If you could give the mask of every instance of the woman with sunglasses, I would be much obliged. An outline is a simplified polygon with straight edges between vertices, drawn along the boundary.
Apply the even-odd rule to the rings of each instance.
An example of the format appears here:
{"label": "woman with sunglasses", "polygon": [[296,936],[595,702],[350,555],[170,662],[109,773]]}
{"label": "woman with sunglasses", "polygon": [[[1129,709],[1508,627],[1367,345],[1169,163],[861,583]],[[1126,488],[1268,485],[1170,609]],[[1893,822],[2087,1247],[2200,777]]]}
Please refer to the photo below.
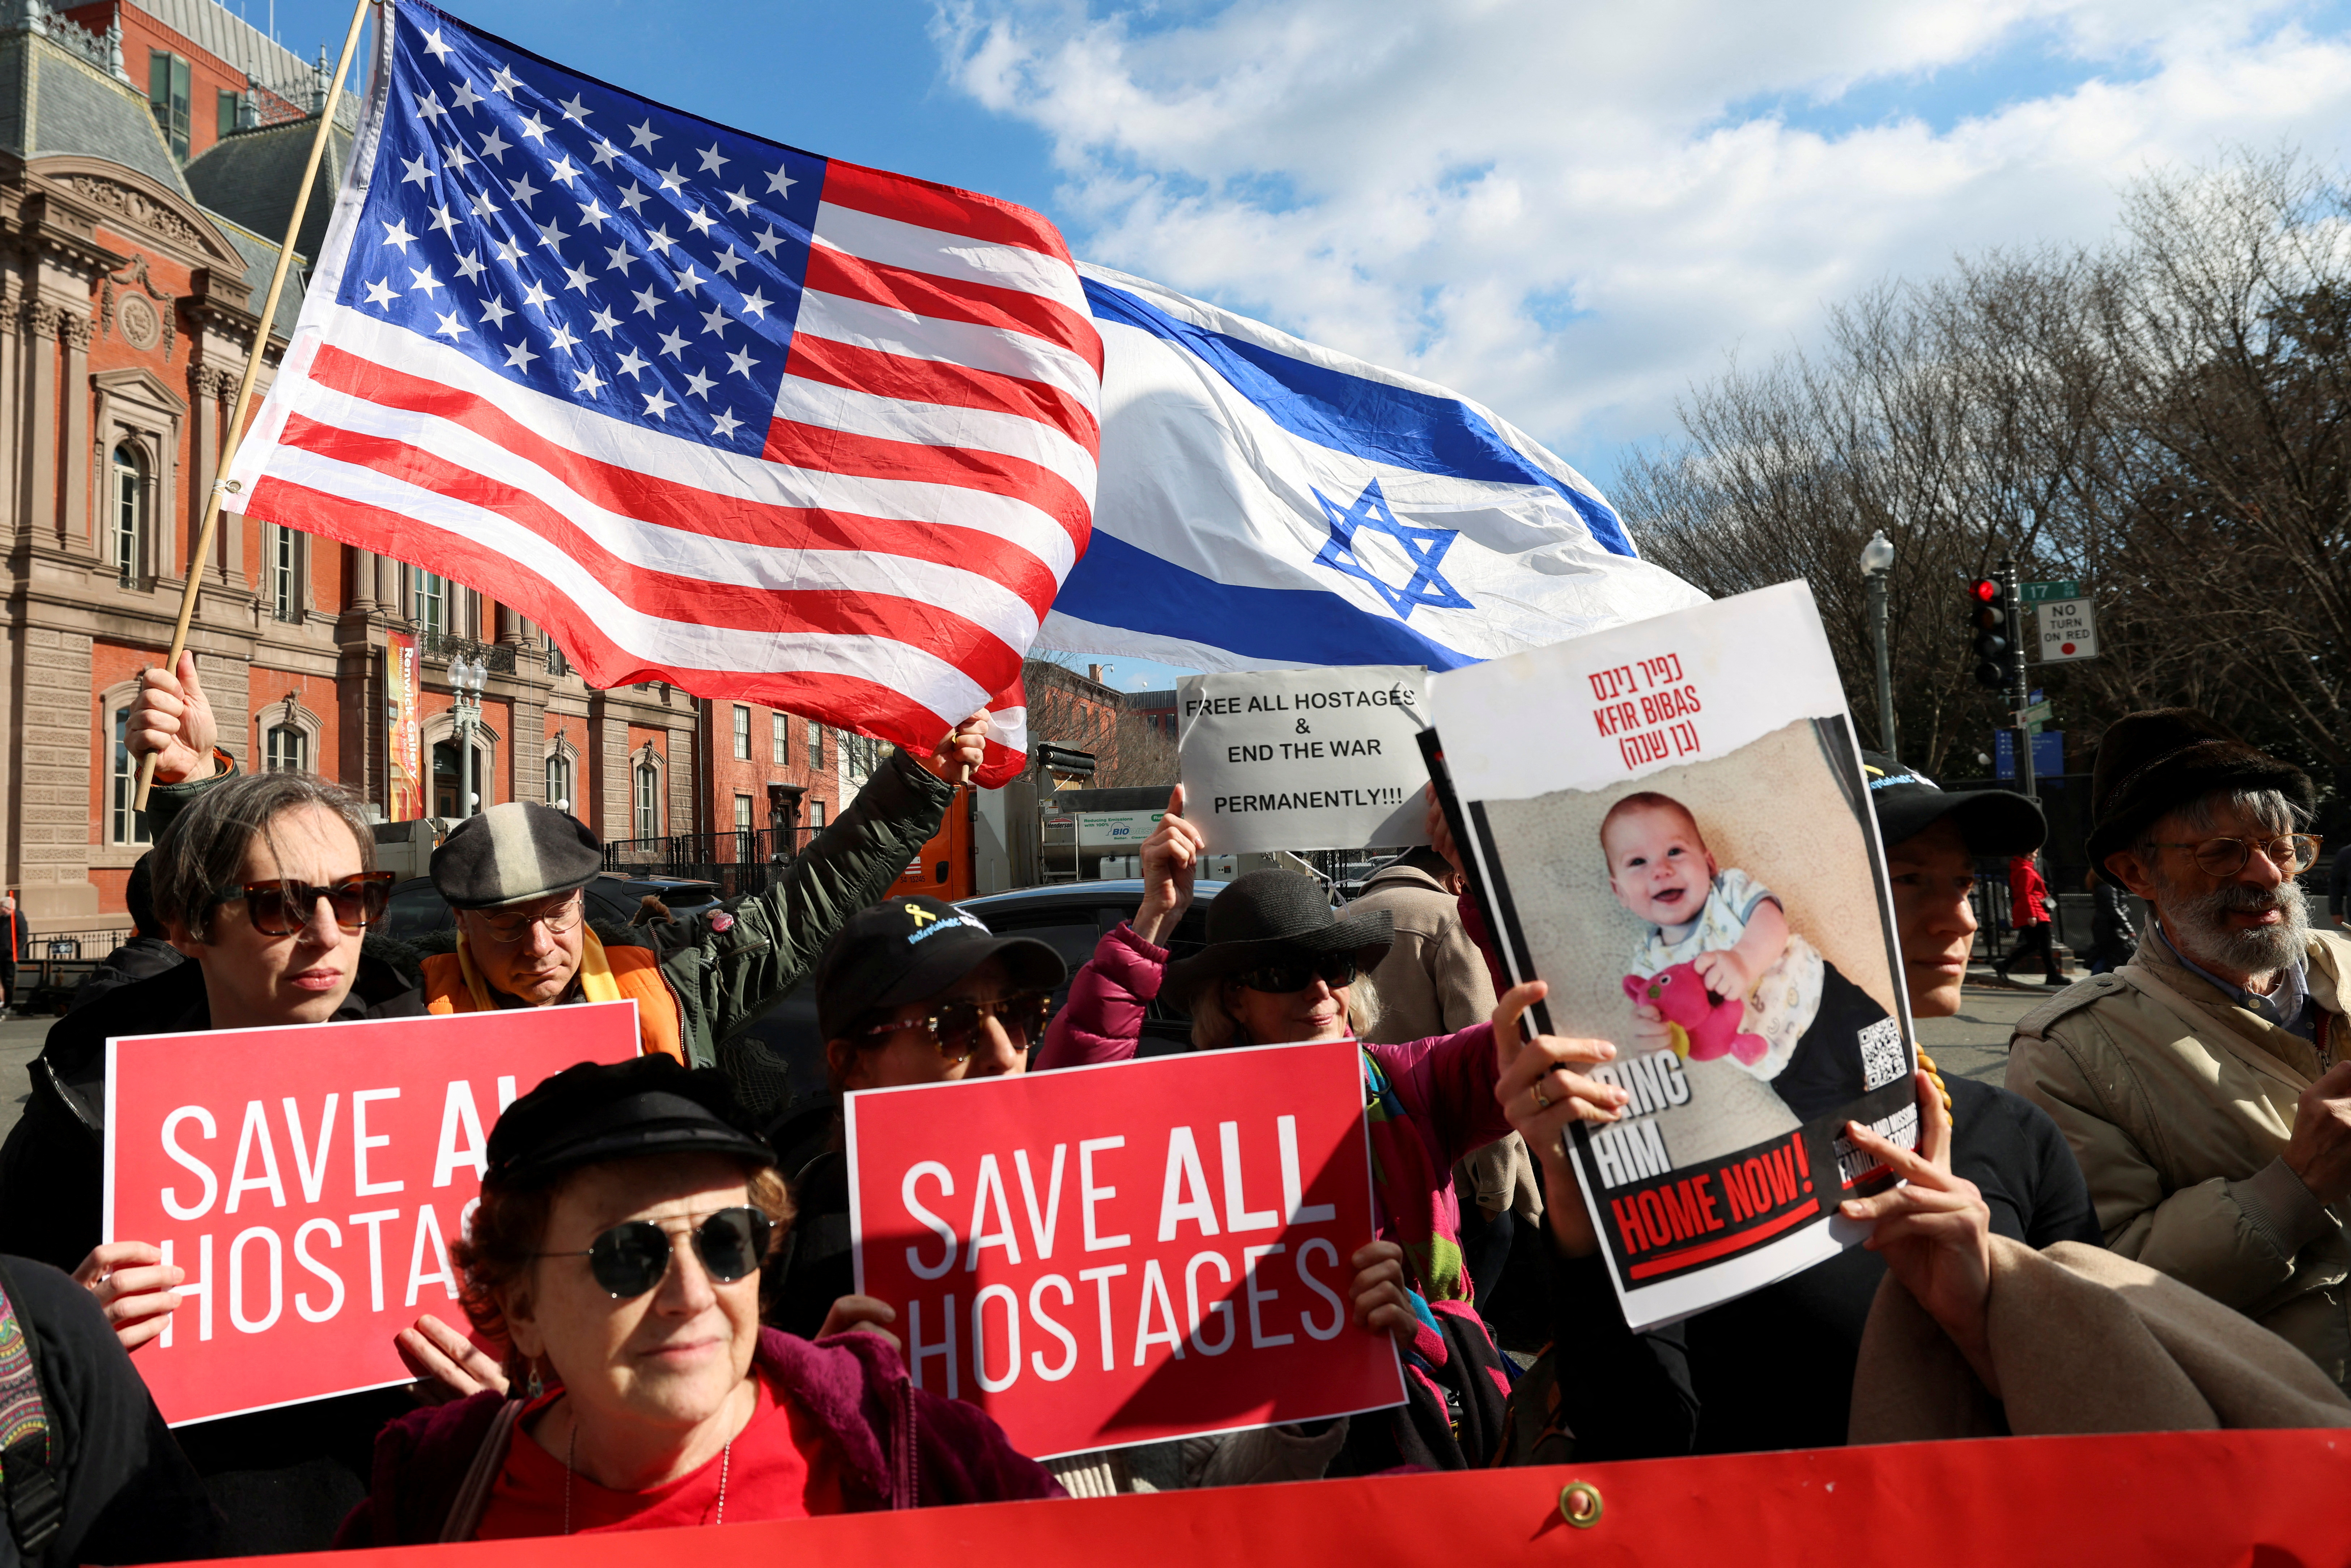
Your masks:
{"label": "woman with sunglasses", "polygon": [[1040,1071],[1132,1058],[1148,1002],[1157,996],[1191,1015],[1195,1050],[1353,1039],[1360,1041],[1380,1238],[1353,1257],[1357,1322],[1394,1332],[1414,1372],[1408,1406],[1354,1420],[1331,1473],[1372,1473],[1404,1463],[1447,1469],[1485,1463],[1498,1443],[1507,1373],[1474,1304],[1474,1286],[1464,1265],[1451,1170],[1457,1160],[1512,1130],[1494,1092],[1500,1071],[1495,1023],[1486,1021],[1448,1035],[1395,1044],[1364,1041],[1377,1008],[1367,976],[1392,946],[1392,923],[1385,910],[1334,915],[1315,880],[1277,870],[1250,873],[1228,885],[1208,907],[1207,947],[1178,961],[1162,945],[1189,904],[1204,835],[1183,817],[1182,786],[1142,852],[1145,894],[1134,918],[1104,935],[1048,1030],[1035,1065]]}
{"label": "woman with sunglasses", "polygon": [[851,1333],[818,1345],[759,1325],[759,1276],[792,1217],[772,1155],[718,1073],[653,1056],[566,1070],[513,1103],[492,1130],[479,1208],[453,1255],[464,1274],[463,1302],[479,1334],[501,1349],[522,1399],[490,1392],[408,1416],[381,1437],[371,1493],[338,1532],[338,1545],[363,1547],[746,1522],[891,1508],[1059,1496],[1061,1490],[977,1408],[914,1390],[896,1353],[881,1336]]}
{"label": "woman with sunglasses", "polygon": [[[163,1265],[158,1247],[132,1238],[100,1245],[107,1040],[116,1035],[297,1025],[340,1019],[422,1015],[424,1009],[411,976],[362,950],[366,927],[384,911],[392,875],[373,869],[373,841],[361,803],[339,787],[307,773],[276,772],[231,778],[193,800],[166,824],[152,852],[154,912],[186,964],[117,989],[56,1023],[30,1072],[33,1094],[0,1155],[0,1249],[66,1268],[96,1296],[122,1344],[135,1351],[159,1334],[179,1301],[183,1270]],[[402,1392],[390,1389],[184,1427],[179,1440],[229,1522],[228,1548],[238,1555],[321,1546],[362,1490],[374,1432],[410,1404]]]}

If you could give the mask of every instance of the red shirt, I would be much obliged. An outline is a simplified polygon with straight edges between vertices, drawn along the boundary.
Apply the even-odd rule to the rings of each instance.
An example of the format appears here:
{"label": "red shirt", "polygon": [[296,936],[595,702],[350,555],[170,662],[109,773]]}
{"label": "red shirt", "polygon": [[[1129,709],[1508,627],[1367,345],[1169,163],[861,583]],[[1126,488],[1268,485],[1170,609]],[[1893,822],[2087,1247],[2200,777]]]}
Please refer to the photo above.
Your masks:
{"label": "red shirt", "polygon": [[[765,1378],[753,1374],[759,1392],[752,1420],[733,1440],[730,1457],[716,1456],[695,1470],[664,1486],[635,1492],[612,1491],[580,1475],[569,1476],[572,1533],[702,1525],[716,1522],[722,1467],[726,1473],[725,1522],[800,1518],[843,1511],[838,1456],[831,1442],[794,1402],[778,1397]],[[567,1469],[561,1455],[548,1452],[528,1431],[542,1410],[562,1396],[558,1392],[545,1395],[521,1420],[475,1535],[478,1540],[559,1535],[564,1530]]]}
{"label": "red shirt", "polygon": [[2046,884],[2038,870],[2027,857],[2014,857],[2011,862],[2011,925],[2019,926],[2047,922],[2050,918],[2045,899]]}

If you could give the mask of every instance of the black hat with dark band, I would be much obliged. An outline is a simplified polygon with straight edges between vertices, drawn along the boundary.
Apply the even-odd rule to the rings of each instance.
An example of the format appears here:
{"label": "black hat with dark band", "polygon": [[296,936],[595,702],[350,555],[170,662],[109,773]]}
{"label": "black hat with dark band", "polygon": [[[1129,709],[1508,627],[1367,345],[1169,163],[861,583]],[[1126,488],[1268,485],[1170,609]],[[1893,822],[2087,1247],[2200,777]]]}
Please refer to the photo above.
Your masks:
{"label": "black hat with dark band", "polygon": [[1394,920],[1388,910],[1360,910],[1335,915],[1318,880],[1276,867],[1247,873],[1227,885],[1210,904],[1207,920],[1207,946],[1166,967],[1160,994],[1175,1006],[1189,1010],[1193,994],[1210,980],[1294,954],[1353,953],[1359,970],[1375,967],[1394,944]]}
{"label": "black hat with dark band", "polygon": [[583,1166],[652,1155],[710,1153],[773,1166],[777,1158],[736,1098],[723,1073],[712,1069],[688,1070],[667,1055],[649,1055],[613,1064],[580,1063],[556,1074],[514,1102],[498,1119],[488,1138],[486,1180],[515,1187],[536,1186]]}
{"label": "black hat with dark band", "polygon": [[991,958],[1002,959],[1016,987],[1037,990],[1055,989],[1068,977],[1067,964],[1050,946],[1033,938],[996,936],[979,917],[926,894],[893,897],[858,912],[836,934],[819,958],[815,973],[819,1028],[825,1040],[842,1038],[862,1015],[935,997]]}
{"label": "black hat with dark band", "polygon": [[2039,848],[2046,839],[2046,822],[2038,803],[2019,793],[2000,789],[1946,791],[1927,776],[1882,753],[1862,752],[1865,776],[1884,844],[1889,850],[1948,816],[1955,820],[1970,853],[1984,857],[2015,857]]}

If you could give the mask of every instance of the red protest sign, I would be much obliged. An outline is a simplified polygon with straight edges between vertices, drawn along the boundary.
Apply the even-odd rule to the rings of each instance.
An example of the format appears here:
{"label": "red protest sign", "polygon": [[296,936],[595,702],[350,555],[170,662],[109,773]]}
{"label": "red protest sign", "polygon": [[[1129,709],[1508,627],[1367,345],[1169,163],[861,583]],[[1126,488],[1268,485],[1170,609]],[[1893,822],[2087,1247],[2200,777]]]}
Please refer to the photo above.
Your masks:
{"label": "red protest sign", "polygon": [[1045,1457],[1275,1423],[1319,1419],[1398,1404],[1405,1397],[1393,1342],[1352,1325],[1349,1258],[1374,1235],[1358,1048],[1346,1041],[1173,1056],[1053,1072],[852,1093],[845,1109],[859,1290],[893,1304],[915,1385],[984,1407],[1024,1453]]}
{"label": "red protest sign", "polygon": [[464,1232],[486,1161],[486,1134],[507,1103],[574,1062],[623,1061],[637,1053],[636,1004],[628,1001],[563,1008],[112,1039],[109,1043],[104,1238],[152,1241],[188,1274],[171,1325],[136,1360],[167,1422],[176,1425],[408,1381],[392,1337],[426,1312],[449,1319],[458,1296],[447,1243]]}

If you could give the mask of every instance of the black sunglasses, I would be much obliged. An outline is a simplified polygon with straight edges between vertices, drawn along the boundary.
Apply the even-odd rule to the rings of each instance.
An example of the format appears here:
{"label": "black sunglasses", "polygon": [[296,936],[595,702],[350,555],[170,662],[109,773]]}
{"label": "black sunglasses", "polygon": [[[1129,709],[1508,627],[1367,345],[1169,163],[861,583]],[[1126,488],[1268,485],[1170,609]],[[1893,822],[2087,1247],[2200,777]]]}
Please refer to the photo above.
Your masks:
{"label": "black sunglasses", "polygon": [[914,1029],[927,1029],[940,1054],[960,1061],[972,1055],[976,1038],[987,1016],[998,1017],[1009,1038],[1025,1045],[1040,1034],[1052,1004],[1051,992],[1027,991],[992,1001],[957,1000],[939,1004],[927,1017],[906,1021],[878,1024],[860,1032],[868,1037],[885,1036]]}
{"label": "black sunglasses", "polygon": [[[593,1279],[614,1300],[634,1299],[654,1289],[667,1273],[674,1251],[672,1234],[651,1221],[632,1219],[599,1234],[585,1251],[543,1252],[537,1257],[588,1257]],[[693,1246],[709,1277],[721,1283],[738,1281],[762,1266],[774,1230],[773,1221],[761,1211],[747,1206],[717,1210],[691,1231]]]}
{"label": "black sunglasses", "polygon": [[1303,956],[1280,959],[1238,973],[1235,977],[1245,988],[1269,993],[1286,994],[1303,990],[1318,977],[1334,990],[1353,984],[1358,977],[1358,967],[1353,953],[1339,953],[1312,956]]}
{"label": "black sunglasses", "polygon": [[395,876],[390,870],[354,874],[327,887],[286,881],[256,882],[214,889],[214,903],[245,902],[249,921],[259,933],[273,936],[293,935],[308,925],[319,900],[327,900],[337,925],[344,932],[356,932],[381,919],[387,907]]}

